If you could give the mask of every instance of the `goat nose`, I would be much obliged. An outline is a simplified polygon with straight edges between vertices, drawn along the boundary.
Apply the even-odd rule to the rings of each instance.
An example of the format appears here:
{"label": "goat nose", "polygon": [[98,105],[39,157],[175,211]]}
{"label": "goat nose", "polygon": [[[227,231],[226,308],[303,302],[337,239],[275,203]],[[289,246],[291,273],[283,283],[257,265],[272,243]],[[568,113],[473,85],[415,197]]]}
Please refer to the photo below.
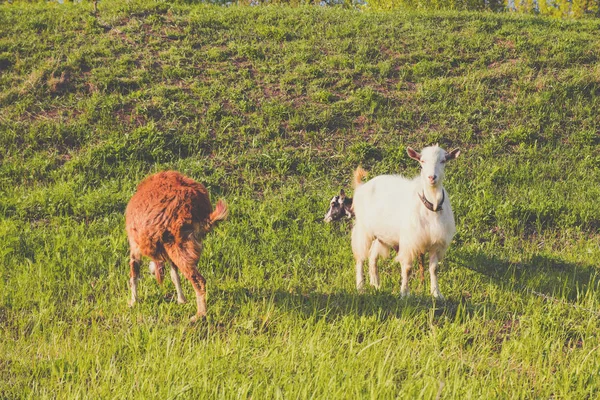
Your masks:
{"label": "goat nose", "polygon": [[429,176],[428,177],[430,181],[435,181],[437,177],[436,175],[431,175]]}

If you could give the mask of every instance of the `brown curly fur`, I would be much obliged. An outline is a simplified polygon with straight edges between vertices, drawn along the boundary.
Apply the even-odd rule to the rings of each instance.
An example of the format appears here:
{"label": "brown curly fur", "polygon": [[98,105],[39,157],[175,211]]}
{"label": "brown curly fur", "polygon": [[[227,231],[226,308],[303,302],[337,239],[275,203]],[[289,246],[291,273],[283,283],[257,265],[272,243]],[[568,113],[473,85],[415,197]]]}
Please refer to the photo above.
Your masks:
{"label": "brown curly fur", "polygon": [[[228,213],[227,205],[220,199],[213,212],[206,188],[201,184],[175,171],[166,171],[152,175],[141,182],[126,209],[125,216],[127,233],[130,245],[130,262],[132,286],[139,275],[139,266],[142,255],[149,257],[156,263],[155,274],[157,281],[161,284],[164,274],[163,262],[170,261],[191,282],[196,293],[199,317],[205,315],[205,280],[196,268],[202,249],[201,240],[217,221],[225,219]],[[135,303],[135,288],[132,287],[133,298],[131,303]]]}

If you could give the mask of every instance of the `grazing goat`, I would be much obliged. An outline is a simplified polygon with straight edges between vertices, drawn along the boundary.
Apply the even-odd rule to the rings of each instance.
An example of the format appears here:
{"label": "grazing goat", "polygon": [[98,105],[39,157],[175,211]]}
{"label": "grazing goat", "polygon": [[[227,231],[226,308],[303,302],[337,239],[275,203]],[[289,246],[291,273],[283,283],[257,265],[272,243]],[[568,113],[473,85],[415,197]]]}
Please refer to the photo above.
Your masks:
{"label": "grazing goat", "polygon": [[353,204],[356,221],[352,233],[352,247],[356,263],[356,284],[358,290],[362,290],[364,284],[363,269],[364,260],[369,258],[369,269],[370,281],[373,286],[379,287],[379,276],[376,263],[377,256],[388,257],[390,247],[398,247],[396,261],[401,262],[402,272],[401,296],[409,295],[408,276],[415,257],[420,254],[429,253],[429,267],[431,286],[431,294],[438,299],[443,299],[437,281],[436,270],[439,262],[443,257],[455,233],[455,222],[449,199],[442,185],[445,163],[458,157],[460,153],[458,149],[448,152],[436,145],[422,149],[421,155],[410,147],[406,150],[410,157],[421,163],[421,175],[411,180],[398,175],[385,175],[379,176],[363,184],[362,180],[366,173],[362,168],[358,167],[354,174],[354,182],[355,190]]}
{"label": "grazing goat", "polygon": [[170,262],[170,276],[176,288],[179,303],[187,302],[182,291],[178,273],[179,270],[191,283],[196,294],[197,312],[192,321],[206,316],[205,278],[196,270],[202,248],[201,241],[215,223],[226,218],[228,214],[228,207],[222,199],[218,201],[213,212],[206,188],[201,184],[175,171],[166,171],[152,175],[141,182],[127,206],[125,214],[126,222],[126,229],[130,246],[130,278],[131,294],[130,307],[137,301],[137,284],[142,254],[152,259],[150,268],[154,273],[158,283],[162,283],[164,272],[164,262]]}
{"label": "grazing goat", "polygon": [[[333,197],[330,202],[330,207],[326,214],[325,213],[324,221],[328,223],[346,218],[354,218],[354,213],[352,207],[353,199],[345,196],[345,191],[341,189],[340,194]],[[369,265],[372,265],[376,263],[379,256],[386,258],[389,256],[389,250],[385,248],[381,248],[379,243],[374,243],[370,250]],[[418,258],[419,270],[419,276],[421,284],[424,282],[424,254],[420,254]],[[378,278],[376,283],[372,281],[370,282],[379,289],[380,286]],[[394,245],[394,249],[398,252],[398,247]]]}
{"label": "grazing goat", "polygon": [[330,222],[334,221],[339,220],[345,217],[348,218],[353,218],[354,214],[352,210],[352,205],[353,199],[346,196],[344,191],[345,190],[341,189],[340,194],[333,197],[330,202],[330,207],[324,217],[324,222]]}

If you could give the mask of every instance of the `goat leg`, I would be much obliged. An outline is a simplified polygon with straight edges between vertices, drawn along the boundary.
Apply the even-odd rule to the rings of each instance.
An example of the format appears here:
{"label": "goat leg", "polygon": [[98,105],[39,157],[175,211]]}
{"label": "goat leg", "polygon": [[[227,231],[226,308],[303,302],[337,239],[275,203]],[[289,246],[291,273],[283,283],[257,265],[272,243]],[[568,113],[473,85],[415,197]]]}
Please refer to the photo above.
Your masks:
{"label": "goat leg", "polygon": [[424,269],[425,255],[424,253],[420,253],[418,257],[419,270],[419,274],[420,284],[423,285],[424,283]]}

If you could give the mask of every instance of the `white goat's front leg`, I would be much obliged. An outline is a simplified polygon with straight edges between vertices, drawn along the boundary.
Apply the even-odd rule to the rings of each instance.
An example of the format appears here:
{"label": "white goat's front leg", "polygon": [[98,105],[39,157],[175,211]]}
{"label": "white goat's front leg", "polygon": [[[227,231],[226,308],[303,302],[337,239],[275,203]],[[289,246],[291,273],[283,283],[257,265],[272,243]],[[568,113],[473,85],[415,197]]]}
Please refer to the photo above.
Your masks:
{"label": "white goat's front leg", "polygon": [[400,292],[402,297],[405,297],[410,295],[410,293],[408,283],[411,267],[412,269],[412,259],[411,261],[403,260],[401,263],[401,273],[402,275],[401,290]]}
{"label": "white goat's front leg", "polygon": [[437,277],[436,272],[439,260],[438,252],[431,250],[429,260],[429,268],[431,287],[431,295],[436,299],[444,301],[444,298],[439,289]]}
{"label": "white goat's front leg", "polygon": [[173,265],[171,263],[170,270],[170,276],[176,288],[177,296],[177,301],[179,304],[183,304],[187,303],[187,300],[184,295],[181,286],[180,279],[177,268]]}

